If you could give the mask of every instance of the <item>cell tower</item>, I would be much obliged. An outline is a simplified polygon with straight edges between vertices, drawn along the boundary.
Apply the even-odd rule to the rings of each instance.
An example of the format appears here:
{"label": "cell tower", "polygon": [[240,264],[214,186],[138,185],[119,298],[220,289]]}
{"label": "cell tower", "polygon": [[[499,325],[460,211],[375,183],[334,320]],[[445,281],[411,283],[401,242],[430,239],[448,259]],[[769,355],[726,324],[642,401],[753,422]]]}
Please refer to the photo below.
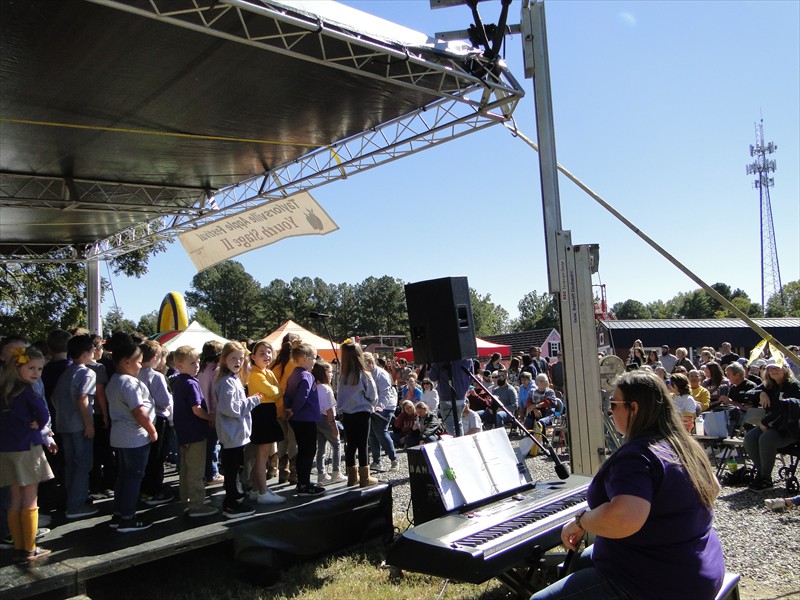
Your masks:
{"label": "cell tower", "polygon": [[747,166],[747,174],[758,176],[752,186],[759,191],[760,210],[761,260],[762,267],[761,278],[762,305],[766,311],[766,302],[771,296],[778,295],[782,306],[784,301],[773,222],[769,190],[774,184],[774,179],[768,175],[776,170],[776,163],[774,159],[768,159],[767,155],[771,154],[777,150],[777,146],[770,142],[765,145],[763,133],[763,119],[755,125],[756,145],[750,145],[750,155],[756,159]]}

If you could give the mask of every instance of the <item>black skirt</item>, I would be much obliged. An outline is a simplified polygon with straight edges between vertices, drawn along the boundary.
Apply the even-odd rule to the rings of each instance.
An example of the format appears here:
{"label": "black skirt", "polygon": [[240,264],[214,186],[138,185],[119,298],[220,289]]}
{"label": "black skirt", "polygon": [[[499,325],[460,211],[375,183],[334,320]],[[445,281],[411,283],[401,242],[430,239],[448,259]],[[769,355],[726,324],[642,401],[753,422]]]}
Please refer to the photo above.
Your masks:
{"label": "black skirt", "polygon": [[252,425],[251,443],[258,444],[265,444],[283,441],[284,437],[282,430],[277,420],[277,412],[275,403],[262,403],[257,406],[251,411]]}

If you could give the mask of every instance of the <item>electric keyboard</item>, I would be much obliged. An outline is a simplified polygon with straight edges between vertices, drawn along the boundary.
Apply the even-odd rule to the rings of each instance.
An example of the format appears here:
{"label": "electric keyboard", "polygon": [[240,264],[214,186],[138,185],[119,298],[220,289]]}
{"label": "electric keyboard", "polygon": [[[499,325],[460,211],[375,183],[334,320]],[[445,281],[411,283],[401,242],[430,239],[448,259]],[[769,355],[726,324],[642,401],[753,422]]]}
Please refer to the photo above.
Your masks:
{"label": "electric keyboard", "polygon": [[478,506],[467,507],[412,528],[403,533],[389,549],[386,562],[400,568],[469,583],[482,583],[530,560],[533,555],[560,545],[560,534],[562,526],[586,507],[586,491],[590,481],[589,477],[574,475],[564,481],[539,482],[534,486],[505,497],[485,501]]}

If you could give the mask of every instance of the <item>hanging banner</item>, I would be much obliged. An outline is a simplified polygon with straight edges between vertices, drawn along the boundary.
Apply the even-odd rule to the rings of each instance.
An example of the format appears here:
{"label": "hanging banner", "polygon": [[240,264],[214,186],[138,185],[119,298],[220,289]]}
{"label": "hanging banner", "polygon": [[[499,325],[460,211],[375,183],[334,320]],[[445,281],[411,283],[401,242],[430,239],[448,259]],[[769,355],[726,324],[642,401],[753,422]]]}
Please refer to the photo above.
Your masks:
{"label": "hanging banner", "polygon": [[216,221],[192,231],[181,234],[178,237],[196,268],[200,271],[249,251],[266,246],[286,238],[307,235],[323,235],[338,230],[338,226],[308,192],[301,192],[283,200],[273,201],[233,216]]}

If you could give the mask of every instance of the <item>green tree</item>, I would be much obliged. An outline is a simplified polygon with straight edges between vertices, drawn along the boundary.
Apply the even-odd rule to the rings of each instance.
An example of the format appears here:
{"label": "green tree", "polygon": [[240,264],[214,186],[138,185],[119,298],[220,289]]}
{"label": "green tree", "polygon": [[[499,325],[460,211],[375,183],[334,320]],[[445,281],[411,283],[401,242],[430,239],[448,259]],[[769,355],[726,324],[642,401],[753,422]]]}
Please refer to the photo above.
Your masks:
{"label": "green tree", "polygon": [[102,324],[105,336],[109,336],[113,333],[120,332],[131,334],[137,333],[137,325],[131,320],[125,318],[122,311],[118,308],[114,308],[107,313]]}
{"label": "green tree", "polygon": [[396,334],[405,333],[408,328],[408,322],[403,281],[388,276],[384,276],[379,278],[369,277],[356,287],[355,293],[359,308],[359,320],[356,326],[355,333],[359,335],[390,334]]}
{"label": "green tree", "polygon": [[479,295],[476,290],[470,287],[470,297],[476,333],[478,337],[503,333],[508,330],[509,313],[502,306],[494,304],[491,300],[491,293],[484,296]]}
{"label": "green tree", "polygon": [[[86,267],[84,263],[71,263],[72,256],[67,250],[53,256],[53,262],[34,264],[11,263],[0,266],[2,273],[0,277],[0,331],[22,333],[35,340],[45,338],[48,332],[57,328],[70,330],[75,327],[87,325],[86,288]],[[164,250],[166,246],[162,243],[114,258],[108,263],[114,273],[126,276],[140,277],[146,273],[149,256]],[[108,289],[108,280],[101,279],[101,293]]]}
{"label": "green tree", "polygon": [[141,316],[136,327],[139,332],[149,337],[157,333],[158,327],[158,311],[153,311]]}
{"label": "green tree", "polygon": [[649,309],[644,304],[639,301],[631,299],[614,304],[611,309],[611,312],[615,314],[618,319],[648,319],[653,317]]}
{"label": "green tree", "polygon": [[267,335],[273,331],[287,320],[294,317],[290,307],[291,305],[291,291],[288,283],[280,279],[275,279],[266,286],[262,288],[260,295],[260,302],[263,312],[263,321],[259,330],[261,335]]}
{"label": "green tree", "polygon": [[788,283],[782,286],[783,296],[783,302],[781,302],[781,298],[779,294],[775,294],[768,299],[767,304],[766,316],[771,317],[800,317],[800,280],[796,280]]}
{"label": "green tree", "polygon": [[207,310],[203,308],[197,308],[191,317],[190,321],[196,321],[205,328],[218,335],[222,335],[220,326],[213,318]]}
{"label": "green tree", "polygon": [[511,327],[513,331],[517,332],[548,328],[559,329],[559,317],[557,300],[554,294],[545,293],[539,294],[534,290],[525,295],[520,301],[517,306],[519,311],[519,317],[512,322]]}
{"label": "green tree", "polygon": [[86,296],[86,271],[83,265],[64,262],[51,264],[29,264],[9,263],[1,267],[3,275],[0,279],[0,331],[8,333],[15,332],[23,334],[34,340],[46,338],[48,332],[57,328],[68,330],[78,326],[85,326],[87,321]]}
{"label": "green tree", "polygon": [[226,261],[196,274],[191,281],[192,289],[185,293],[186,302],[195,309],[204,308],[219,325],[222,336],[232,339],[258,336],[263,328],[264,317],[260,301],[262,297],[260,284],[246,272],[241,264],[235,261]]}

